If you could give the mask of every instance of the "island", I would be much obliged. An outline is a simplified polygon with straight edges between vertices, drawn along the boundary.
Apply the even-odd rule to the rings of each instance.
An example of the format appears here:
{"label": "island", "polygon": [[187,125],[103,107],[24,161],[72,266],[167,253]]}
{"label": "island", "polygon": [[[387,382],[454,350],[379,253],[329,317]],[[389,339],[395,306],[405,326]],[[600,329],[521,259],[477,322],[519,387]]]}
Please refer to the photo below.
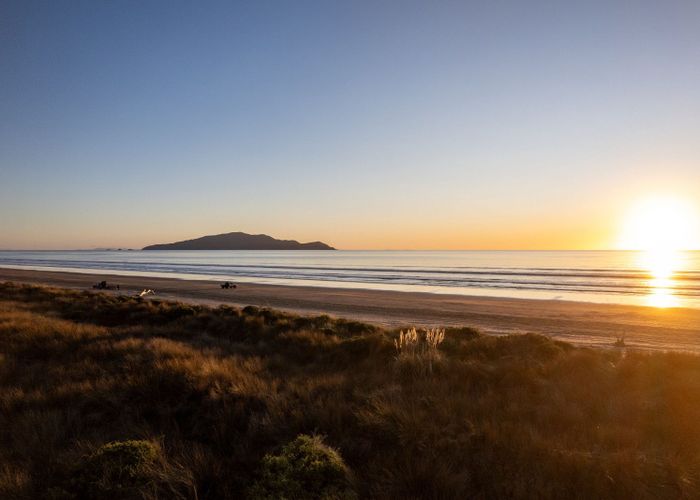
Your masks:
{"label": "island", "polygon": [[169,243],[149,245],[142,250],[334,250],[336,249],[320,241],[301,243],[295,240],[280,240],[264,234],[253,235],[242,232],[232,232],[222,234],[205,236],[193,239]]}

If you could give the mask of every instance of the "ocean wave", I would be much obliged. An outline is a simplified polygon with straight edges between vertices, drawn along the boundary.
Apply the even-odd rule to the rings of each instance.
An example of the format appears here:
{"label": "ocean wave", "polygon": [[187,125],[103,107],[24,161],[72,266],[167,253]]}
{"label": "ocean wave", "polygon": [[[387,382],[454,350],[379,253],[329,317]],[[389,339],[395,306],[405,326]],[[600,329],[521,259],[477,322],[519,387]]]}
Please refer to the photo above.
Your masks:
{"label": "ocean wave", "polygon": [[[200,275],[233,278],[239,277],[299,281],[316,281],[366,284],[370,285],[387,284],[404,286],[512,290],[516,291],[531,290],[575,293],[579,292],[624,295],[646,295],[655,289],[648,273],[637,269],[523,268],[484,267],[477,268],[471,267],[430,268],[423,266],[350,266],[215,263],[211,262],[162,262],[149,260],[129,259],[119,260],[106,258],[90,260],[84,255],[72,255],[68,258],[40,258],[5,254],[0,256],[0,265],[112,271],[125,271],[141,273],[155,272],[177,275]],[[700,271],[682,271],[673,276],[673,295],[691,297],[700,297]]]}

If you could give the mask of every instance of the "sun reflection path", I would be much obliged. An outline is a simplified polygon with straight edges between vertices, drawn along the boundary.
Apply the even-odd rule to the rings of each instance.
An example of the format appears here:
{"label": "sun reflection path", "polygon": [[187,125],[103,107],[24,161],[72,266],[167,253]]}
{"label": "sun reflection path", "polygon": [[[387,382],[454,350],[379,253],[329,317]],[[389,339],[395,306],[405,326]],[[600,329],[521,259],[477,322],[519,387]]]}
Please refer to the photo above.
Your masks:
{"label": "sun reflection path", "polygon": [[684,267],[684,253],[676,250],[661,249],[643,251],[640,255],[640,266],[647,271],[650,277],[648,284],[650,292],[647,298],[647,304],[654,307],[662,308],[677,307],[679,302],[675,293],[676,282],[673,276]]}
{"label": "sun reflection path", "polygon": [[649,281],[650,289],[650,293],[647,297],[647,301],[648,305],[659,308],[663,308],[676,307],[678,304],[678,299],[674,294],[674,283],[672,279],[659,279],[655,278]]}

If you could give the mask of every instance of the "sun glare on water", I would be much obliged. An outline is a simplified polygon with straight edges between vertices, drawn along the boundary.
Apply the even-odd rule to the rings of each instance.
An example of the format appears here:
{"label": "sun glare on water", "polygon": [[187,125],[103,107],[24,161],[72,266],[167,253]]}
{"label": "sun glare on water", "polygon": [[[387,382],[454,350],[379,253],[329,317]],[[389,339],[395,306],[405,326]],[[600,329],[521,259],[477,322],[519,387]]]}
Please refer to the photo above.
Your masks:
{"label": "sun glare on water", "polygon": [[671,197],[654,197],[642,201],[632,208],[625,219],[619,244],[619,248],[638,251],[638,266],[649,274],[648,284],[650,291],[647,304],[657,307],[672,307],[679,304],[674,292],[676,285],[674,277],[678,272],[683,270],[685,258],[684,250],[700,248],[700,225],[695,207],[683,199]]}

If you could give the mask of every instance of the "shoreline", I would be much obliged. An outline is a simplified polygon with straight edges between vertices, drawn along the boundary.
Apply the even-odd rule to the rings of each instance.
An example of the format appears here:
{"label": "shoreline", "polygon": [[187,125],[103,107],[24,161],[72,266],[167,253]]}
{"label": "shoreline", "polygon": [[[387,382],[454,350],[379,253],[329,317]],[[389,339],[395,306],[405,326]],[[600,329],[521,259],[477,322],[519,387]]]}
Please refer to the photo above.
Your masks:
{"label": "shoreline", "polygon": [[555,300],[490,297],[363,289],[261,284],[237,282],[237,289],[225,290],[220,288],[221,281],[121,275],[95,272],[91,273],[0,268],[0,280],[76,289],[91,290],[94,283],[103,280],[120,284],[121,291],[108,293],[134,294],[145,288],[155,289],[155,298],[215,306],[221,304],[240,306],[252,305],[307,315],[323,314],[366,322],[389,328],[412,326],[469,326],[490,334],[537,333],[577,345],[611,347],[617,338],[625,337],[626,347],[649,350],[675,350],[700,352],[700,310],[681,308],[664,309],[642,306]]}

